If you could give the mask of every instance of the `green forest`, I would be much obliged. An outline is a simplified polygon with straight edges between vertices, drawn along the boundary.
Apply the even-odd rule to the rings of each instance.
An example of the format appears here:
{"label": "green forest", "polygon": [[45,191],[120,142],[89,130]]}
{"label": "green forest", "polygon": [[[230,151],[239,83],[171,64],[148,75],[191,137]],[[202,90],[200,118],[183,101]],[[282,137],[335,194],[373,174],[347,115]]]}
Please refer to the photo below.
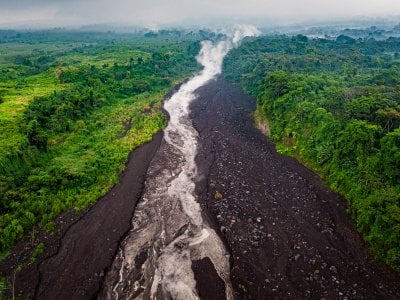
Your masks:
{"label": "green forest", "polygon": [[29,233],[33,226],[39,226],[51,231],[54,227],[53,220],[62,212],[69,208],[82,209],[93,203],[116,183],[125,166],[129,153],[136,147],[151,139],[153,135],[165,126],[165,119],[161,109],[162,100],[172,87],[200,68],[195,59],[199,49],[198,39],[202,36],[191,35],[181,39],[179,32],[164,32],[144,36],[140,34],[91,33],[50,30],[43,32],[26,32],[0,31],[0,237],[0,251],[4,257],[18,239]]}
{"label": "green forest", "polygon": [[268,125],[270,138],[276,144],[277,150],[281,153],[293,156],[319,173],[329,186],[347,198],[348,209],[375,255],[397,270],[400,270],[400,39],[394,37],[379,42],[371,38],[355,39],[342,35],[334,39],[310,39],[303,35],[291,36],[274,36],[249,39],[237,49],[231,51],[224,63],[225,78],[234,81],[248,93],[257,97],[257,116],[261,115]]}

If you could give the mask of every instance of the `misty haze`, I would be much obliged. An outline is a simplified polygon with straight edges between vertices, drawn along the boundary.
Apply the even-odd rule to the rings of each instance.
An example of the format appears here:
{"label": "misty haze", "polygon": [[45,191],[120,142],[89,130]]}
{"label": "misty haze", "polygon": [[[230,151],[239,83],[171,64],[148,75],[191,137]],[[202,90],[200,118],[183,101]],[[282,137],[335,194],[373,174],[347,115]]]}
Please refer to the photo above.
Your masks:
{"label": "misty haze", "polygon": [[400,13],[400,2],[396,0],[365,1],[361,0],[327,0],[323,1],[305,0],[272,0],[268,1],[258,0],[243,1],[239,0],[200,1],[184,0],[170,1],[152,0],[146,1],[118,0],[114,1],[104,0],[73,0],[69,1],[55,0],[28,0],[10,1],[0,0],[0,26],[7,27],[22,27],[26,29],[41,27],[76,27],[94,24],[131,25],[142,27],[161,28],[165,26],[175,26],[180,25],[193,26],[231,24],[239,22],[249,22],[259,26],[266,26],[288,24],[307,21],[315,21],[322,22],[338,20],[343,21],[355,20],[354,18],[374,18],[391,17],[396,18]]}
{"label": "misty haze", "polygon": [[0,299],[396,299],[400,299],[400,2],[396,0],[365,1],[357,0],[316,1],[306,0],[191,1],[81,0],[0,0]]}

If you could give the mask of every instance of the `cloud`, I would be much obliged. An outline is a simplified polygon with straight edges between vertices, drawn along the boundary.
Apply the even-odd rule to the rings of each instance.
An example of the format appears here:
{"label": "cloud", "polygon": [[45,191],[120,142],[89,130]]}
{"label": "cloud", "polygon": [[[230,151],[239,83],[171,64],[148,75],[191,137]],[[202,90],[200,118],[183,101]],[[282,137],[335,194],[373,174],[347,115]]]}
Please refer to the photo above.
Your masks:
{"label": "cloud", "polygon": [[16,22],[42,21],[56,25],[80,25],[98,23],[120,23],[140,25],[192,23],[213,22],[225,20],[243,20],[255,18],[261,20],[272,20],[289,22],[313,18],[317,19],[359,16],[380,16],[388,14],[400,14],[400,0],[394,0],[309,0],[173,0],[49,0],[0,0],[0,24]]}

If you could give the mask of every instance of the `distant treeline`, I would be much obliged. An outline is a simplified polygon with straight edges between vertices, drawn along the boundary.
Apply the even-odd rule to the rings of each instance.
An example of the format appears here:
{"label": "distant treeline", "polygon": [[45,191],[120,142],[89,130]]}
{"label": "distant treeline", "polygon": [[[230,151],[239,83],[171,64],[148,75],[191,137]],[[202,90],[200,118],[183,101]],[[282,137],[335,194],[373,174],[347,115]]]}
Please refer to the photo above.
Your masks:
{"label": "distant treeline", "polygon": [[334,40],[312,39],[300,35],[291,37],[285,36],[263,37],[247,41],[239,48],[231,52],[225,61],[225,77],[236,82],[249,93],[257,97],[258,109],[265,117],[270,127],[270,137],[276,144],[279,151],[296,157],[312,168],[319,172],[329,185],[347,198],[349,210],[357,224],[358,229],[362,232],[377,256],[396,269],[400,269],[400,56],[400,39],[392,38],[382,41],[371,39],[353,39],[343,35]]}
{"label": "distant treeline", "polygon": [[[71,43],[82,42],[89,43],[124,42],[133,40],[146,43],[146,39],[150,38],[158,40],[163,40],[167,39],[177,41],[181,40],[190,41],[195,41],[207,39],[215,39],[223,36],[209,30],[195,30],[191,31],[181,30],[167,30],[151,31],[144,29],[134,28],[120,29],[122,28],[108,29],[94,26],[93,28],[88,27],[77,30],[58,28],[43,30],[0,30],[0,43],[42,43],[53,43],[58,42]],[[143,40],[139,41],[140,37]]]}

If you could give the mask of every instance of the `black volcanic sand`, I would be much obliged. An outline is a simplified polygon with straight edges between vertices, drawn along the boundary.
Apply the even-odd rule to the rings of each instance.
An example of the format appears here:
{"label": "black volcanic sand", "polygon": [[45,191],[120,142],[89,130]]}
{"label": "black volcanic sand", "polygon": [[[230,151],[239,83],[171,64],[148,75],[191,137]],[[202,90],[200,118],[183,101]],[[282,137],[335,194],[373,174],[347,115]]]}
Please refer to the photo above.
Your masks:
{"label": "black volcanic sand", "polygon": [[[255,100],[222,79],[218,79],[197,90],[199,97],[191,105],[191,116],[200,136],[197,160],[201,176],[198,186],[202,206],[211,221],[220,232],[232,255],[231,280],[237,299],[297,299],[301,298],[324,299],[355,299],[359,298],[378,299],[395,299],[400,297],[400,276],[373,260],[350,217],[345,213],[345,200],[324,186],[317,175],[293,159],[277,154],[272,143],[253,126],[251,115],[255,108]],[[219,282],[209,281],[210,285],[219,286]],[[216,191],[222,195],[222,199],[216,199]]]}
{"label": "black volcanic sand", "polygon": [[[131,227],[131,219],[137,202],[141,196],[148,167],[161,142],[163,135],[161,131],[153,137],[152,141],[143,145],[132,152],[129,157],[126,170],[120,178],[120,183],[113,187],[107,195],[99,199],[97,203],[82,213],[78,213],[71,211],[65,213],[56,220],[56,232],[53,236],[40,231],[36,243],[43,242],[46,247],[45,253],[39,257],[37,263],[28,265],[31,251],[31,246],[29,240],[22,241],[15,247],[11,256],[0,264],[0,272],[6,275],[9,282],[13,281],[15,266],[23,265],[22,271],[16,272],[15,281],[15,295],[19,295],[19,299],[91,299],[97,296],[105,275],[115,256],[120,242]],[[7,293],[11,299],[11,290]]]}

